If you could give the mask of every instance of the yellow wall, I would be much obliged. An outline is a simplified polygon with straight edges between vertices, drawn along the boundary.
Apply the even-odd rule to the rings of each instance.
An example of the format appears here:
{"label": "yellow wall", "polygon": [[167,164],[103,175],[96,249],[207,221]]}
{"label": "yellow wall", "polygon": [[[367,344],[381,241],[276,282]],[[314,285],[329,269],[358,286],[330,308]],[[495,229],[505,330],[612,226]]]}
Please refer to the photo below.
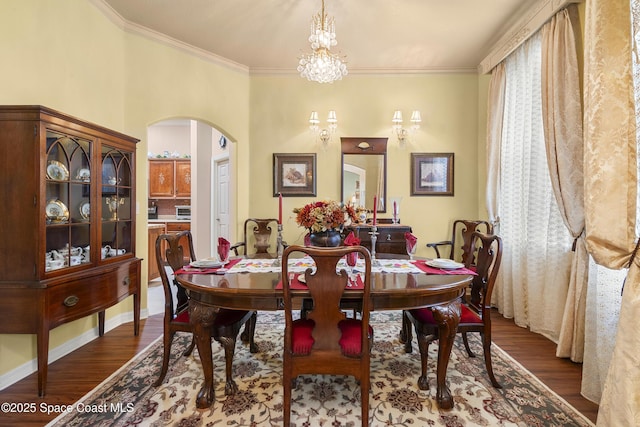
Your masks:
{"label": "yellow wall", "polygon": [[[232,167],[237,185],[236,206],[239,227],[247,216],[277,216],[277,199],[273,197],[272,153],[317,152],[318,198],[338,198],[340,194],[340,136],[389,137],[388,164],[388,196],[402,196],[401,215],[403,223],[410,224],[419,239],[419,255],[428,255],[424,242],[447,238],[452,218],[485,215],[480,202],[479,165],[484,165],[484,158],[478,158],[482,145],[486,83],[473,74],[388,75],[384,76],[350,75],[343,81],[328,86],[311,83],[297,76],[257,76],[206,61],[168,46],[122,30],[88,2],[73,0],[6,0],[0,2],[0,50],[3,54],[3,66],[0,72],[0,104],[41,104],[139,138],[137,163],[137,201],[139,208],[136,242],[137,256],[147,259],[146,205],[147,201],[147,126],[160,120],[178,117],[193,118],[209,123],[229,137],[233,147]],[[410,152],[455,152],[455,197],[410,197]],[[35,335],[0,335],[0,377],[35,358]],[[307,120],[312,109],[318,111],[323,122],[329,109],[337,110],[339,124],[334,140],[324,152],[308,131]],[[401,109],[407,119],[412,109],[420,109],[423,119],[422,126],[405,148],[400,148],[391,133],[391,118],[395,109]],[[96,315],[57,328],[52,331],[50,349],[60,346],[97,326]],[[293,208],[308,202],[312,198],[285,198],[285,239],[290,243],[301,242],[302,231],[289,216]],[[130,299],[107,311],[107,319],[130,312],[132,303]],[[142,279],[144,285],[147,280],[147,268],[144,260]],[[146,288],[143,284],[143,308],[146,304]]]}
{"label": "yellow wall", "polygon": [[[273,197],[272,153],[317,153],[317,198],[340,199],[340,136],[388,137],[388,178],[387,191],[389,196],[402,196],[400,215],[403,223],[411,225],[420,242],[446,239],[452,218],[478,216],[478,105],[487,101],[479,101],[478,76],[474,74],[428,74],[379,77],[350,75],[342,81],[329,85],[312,83],[296,76],[284,77],[251,77],[251,152],[250,167],[253,185],[249,188],[251,214],[258,217],[274,217],[277,213],[277,197]],[[454,197],[410,197],[410,156],[411,152],[455,152]],[[421,127],[404,148],[400,148],[396,138],[391,134],[391,119],[395,109],[401,109],[407,119],[413,109],[421,110],[423,121]],[[308,118],[312,110],[318,111],[322,125],[326,126],[326,115],[329,110],[335,110],[338,118],[338,130],[325,152],[308,127]],[[314,198],[285,197],[283,201],[284,221],[284,237],[288,244],[301,243],[305,231],[295,224],[292,208],[301,206]],[[418,256],[428,255],[427,248],[419,243]],[[388,212],[380,217],[392,217]]]}
{"label": "yellow wall", "polygon": [[[236,168],[245,172],[238,175],[238,182],[246,187],[248,178],[246,154],[248,150],[249,78],[247,73],[231,70],[123,31],[88,2],[73,0],[46,2],[40,0],[0,1],[0,50],[3,54],[3,66],[0,71],[0,104],[33,104],[44,105],[141,139],[137,153],[137,201],[139,209],[136,237],[136,256],[147,259],[147,230],[146,223],[147,189],[147,126],[162,119],[177,117],[193,117],[225,130],[237,145],[238,159]],[[0,335],[0,376],[36,358],[35,335]],[[51,330],[50,350],[60,346],[97,326],[97,316],[90,316]],[[130,299],[106,311],[108,320],[131,311],[132,304]],[[247,198],[239,198],[237,210],[245,217],[248,213]],[[147,283],[147,265],[143,261],[142,282]],[[143,285],[143,307],[146,306],[146,286]]]}

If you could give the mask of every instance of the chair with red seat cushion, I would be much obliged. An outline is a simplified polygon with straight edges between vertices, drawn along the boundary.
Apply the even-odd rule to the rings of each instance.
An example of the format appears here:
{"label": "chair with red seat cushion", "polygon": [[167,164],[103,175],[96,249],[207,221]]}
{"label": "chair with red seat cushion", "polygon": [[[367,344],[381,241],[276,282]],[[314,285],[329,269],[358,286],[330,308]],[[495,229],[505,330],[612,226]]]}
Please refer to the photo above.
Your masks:
{"label": "chair with red seat cushion", "polygon": [[[441,257],[440,247],[449,247],[448,259],[456,260],[464,264],[468,267],[475,265],[475,253],[471,249],[471,237],[474,232],[481,232],[487,234],[493,234],[493,227],[488,221],[482,220],[455,220],[453,224],[451,239],[446,241],[435,242],[426,244],[427,247],[434,249],[437,258],[443,258],[444,252]],[[457,250],[462,250],[459,259]],[[460,243],[461,247],[455,247]]]}
{"label": "chair with red seat cushion", "polygon": [[[500,236],[474,232],[471,237],[471,249],[477,251],[476,274],[472,280],[470,301],[461,305],[460,321],[457,331],[462,334],[464,344],[469,357],[475,357],[469,346],[467,332],[479,332],[482,338],[484,355],[487,372],[494,387],[501,388],[493,373],[491,358],[491,295],[501,262],[502,242]],[[426,376],[428,349],[430,342],[438,338],[438,327],[430,307],[405,311],[406,316],[414,326],[418,341],[421,357],[422,372],[418,384],[421,389],[428,388]],[[410,346],[405,345],[405,351],[411,352]]]}
{"label": "chair with red seat cushion", "polygon": [[[167,373],[172,341],[176,332],[192,332],[189,316],[188,305],[188,297],[184,288],[173,278],[169,280],[168,267],[172,275],[185,264],[183,244],[188,245],[191,260],[196,260],[193,244],[191,231],[184,231],[179,233],[165,234],[159,236],[156,241],[156,256],[165,296],[164,334],[163,341],[164,353],[160,374],[154,385],[159,386],[163,381]],[[232,363],[236,340],[240,329],[245,322],[250,322],[250,345],[253,346],[253,330],[256,324],[250,320],[255,318],[255,312],[251,311],[220,309],[211,328],[211,336],[225,348],[226,376],[225,394],[232,394],[238,389],[232,378]],[[183,355],[188,356],[193,350],[195,343],[193,339]]]}
{"label": "chair with red seat cushion", "polygon": [[[361,416],[363,426],[368,426],[370,373],[370,350],[374,332],[369,325],[370,304],[371,258],[369,251],[361,246],[352,246],[331,248],[295,246],[285,248],[282,263],[282,274],[284,301],[285,323],[283,362],[283,395],[284,426],[290,426],[292,387],[297,376],[306,374],[349,375],[353,376],[360,382],[361,392]],[[289,278],[288,261],[289,257],[297,257],[307,255],[314,259],[316,267],[314,272],[309,268],[305,273],[305,281],[308,287],[312,304],[305,318],[293,320],[293,308],[302,298],[295,295],[297,291],[289,288]],[[365,290],[356,292],[349,291],[347,272],[343,269],[337,270],[337,262],[349,252],[358,252],[365,262],[365,268],[363,280]],[[349,319],[341,309],[341,300],[355,298],[362,299],[361,319]]]}
{"label": "chair with red seat cushion", "polygon": [[[425,245],[434,250],[437,258],[445,257],[445,252],[441,253],[442,247],[449,247],[447,258],[460,262],[467,268],[475,271],[476,255],[476,250],[471,249],[472,234],[477,231],[487,234],[493,234],[493,226],[488,221],[482,220],[468,220],[462,219],[453,221],[451,240],[428,243]],[[405,312],[403,312],[403,317],[402,330],[400,334],[400,341],[405,344],[405,352],[410,353],[412,349],[411,341],[412,337],[411,328]]]}

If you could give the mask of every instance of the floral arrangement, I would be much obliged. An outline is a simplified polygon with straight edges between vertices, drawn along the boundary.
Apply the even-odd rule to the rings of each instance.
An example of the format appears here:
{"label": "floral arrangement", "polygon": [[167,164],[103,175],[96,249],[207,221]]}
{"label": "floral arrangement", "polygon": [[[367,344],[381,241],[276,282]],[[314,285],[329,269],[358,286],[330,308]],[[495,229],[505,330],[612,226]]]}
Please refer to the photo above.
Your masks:
{"label": "floral arrangement", "polygon": [[344,205],[337,202],[329,200],[330,201],[319,201],[310,203],[300,208],[294,208],[293,211],[296,215],[296,221],[299,225],[308,229],[314,233],[332,230],[341,230],[344,226],[356,221],[357,219],[356,213],[352,206],[348,205]]}

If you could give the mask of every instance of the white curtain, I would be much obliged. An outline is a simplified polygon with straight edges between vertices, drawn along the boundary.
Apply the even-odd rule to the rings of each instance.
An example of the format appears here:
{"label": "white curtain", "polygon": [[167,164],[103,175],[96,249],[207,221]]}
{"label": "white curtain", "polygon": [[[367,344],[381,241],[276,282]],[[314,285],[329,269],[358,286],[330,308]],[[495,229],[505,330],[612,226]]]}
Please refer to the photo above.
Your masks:
{"label": "white curtain", "polygon": [[627,274],[627,270],[611,270],[605,267],[597,265],[590,256],[589,263],[589,277],[587,290],[585,334],[584,357],[582,375],[581,394],[586,398],[596,403],[600,401],[614,347],[622,297],[621,291],[623,282]]}
{"label": "white curtain", "polygon": [[500,159],[502,135],[502,129],[504,118],[504,101],[506,81],[504,61],[502,62],[493,69],[488,94],[488,104],[487,108],[488,114],[487,123],[487,180],[486,201],[488,217],[494,228],[495,234],[500,234],[499,229],[498,205],[500,190]]}
{"label": "white curtain", "polygon": [[556,200],[565,225],[574,239],[572,265],[566,303],[556,353],[557,357],[570,357],[572,361],[583,362],[585,313],[588,278],[588,256],[584,235],[585,219],[584,215],[583,138],[581,93],[577,50],[576,27],[579,27],[576,5],[571,5],[558,13],[546,24],[541,28],[542,38],[542,106],[548,167]]}
{"label": "white curtain", "polygon": [[500,158],[500,190],[497,215],[500,219],[500,232],[505,245],[500,273],[492,302],[505,317],[514,318],[515,323],[544,335],[557,343],[568,288],[571,260],[572,239],[564,224],[553,195],[546,158],[543,130],[541,91],[541,35],[537,32],[504,61],[506,78],[504,98],[504,112]]}

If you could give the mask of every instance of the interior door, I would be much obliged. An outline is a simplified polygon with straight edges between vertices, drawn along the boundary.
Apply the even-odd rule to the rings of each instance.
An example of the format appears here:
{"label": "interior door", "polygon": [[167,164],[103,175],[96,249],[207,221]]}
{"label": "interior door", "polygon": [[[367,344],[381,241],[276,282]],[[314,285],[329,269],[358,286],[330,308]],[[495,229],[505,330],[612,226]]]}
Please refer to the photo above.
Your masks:
{"label": "interior door", "polygon": [[217,242],[217,237],[225,237],[228,241],[230,234],[230,193],[229,189],[230,185],[230,175],[229,158],[219,159],[214,161],[215,179],[215,185],[212,187],[213,191],[212,198],[215,202],[214,211],[215,222],[212,227],[214,231],[214,242]]}

